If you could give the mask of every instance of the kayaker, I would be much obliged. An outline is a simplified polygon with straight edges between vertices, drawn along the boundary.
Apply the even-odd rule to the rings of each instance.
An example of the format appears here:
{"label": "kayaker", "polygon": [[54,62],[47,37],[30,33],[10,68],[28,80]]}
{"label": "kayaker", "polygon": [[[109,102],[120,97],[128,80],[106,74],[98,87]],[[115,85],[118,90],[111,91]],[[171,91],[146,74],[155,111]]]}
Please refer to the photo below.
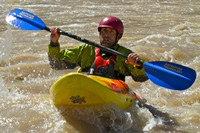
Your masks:
{"label": "kayaker", "polygon": [[133,79],[138,82],[145,82],[148,78],[145,73],[144,68],[138,65],[137,62],[140,61],[145,62],[138,55],[129,49],[122,46],[117,43],[122,37],[124,29],[122,21],[118,18],[113,16],[109,16],[102,19],[99,24],[98,29],[100,42],[97,44],[113,49],[128,56],[127,60],[126,58],[114,55],[84,43],[74,48],[72,48],[61,50],[59,40],[60,36],[57,31],[60,29],[54,27],[50,28],[51,33],[50,38],[50,43],[48,47],[48,53],[50,64],[53,69],[72,69],[76,67],[76,66],[80,66],[79,72],[84,72],[89,74],[93,74],[118,79],[125,80],[125,76],[132,76]]}

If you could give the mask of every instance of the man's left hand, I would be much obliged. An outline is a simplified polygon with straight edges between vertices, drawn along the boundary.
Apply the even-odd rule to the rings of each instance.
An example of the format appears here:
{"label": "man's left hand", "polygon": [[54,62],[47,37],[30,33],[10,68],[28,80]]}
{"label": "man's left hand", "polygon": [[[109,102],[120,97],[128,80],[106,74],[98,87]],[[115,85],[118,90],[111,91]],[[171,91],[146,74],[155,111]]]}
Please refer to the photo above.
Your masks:
{"label": "man's left hand", "polygon": [[126,59],[125,63],[129,63],[134,65],[138,65],[136,64],[140,65],[137,63],[142,60],[141,59],[137,54],[133,53],[131,53],[130,55],[129,53],[127,60]]}

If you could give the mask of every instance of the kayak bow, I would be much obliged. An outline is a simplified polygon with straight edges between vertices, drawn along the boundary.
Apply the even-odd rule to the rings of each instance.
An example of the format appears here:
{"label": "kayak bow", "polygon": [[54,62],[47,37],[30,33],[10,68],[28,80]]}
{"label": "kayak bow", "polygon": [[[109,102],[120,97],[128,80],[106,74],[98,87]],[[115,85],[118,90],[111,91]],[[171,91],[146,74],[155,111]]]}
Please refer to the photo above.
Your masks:
{"label": "kayak bow", "polygon": [[109,104],[114,103],[119,107],[125,109],[129,108],[135,101],[136,100],[136,96],[130,96],[128,92],[129,88],[128,85],[121,80],[113,79],[97,76],[78,73],[71,73],[62,77],[54,83],[50,89],[50,94],[53,100],[54,104],[58,106],[62,105],[67,106],[89,106]]}

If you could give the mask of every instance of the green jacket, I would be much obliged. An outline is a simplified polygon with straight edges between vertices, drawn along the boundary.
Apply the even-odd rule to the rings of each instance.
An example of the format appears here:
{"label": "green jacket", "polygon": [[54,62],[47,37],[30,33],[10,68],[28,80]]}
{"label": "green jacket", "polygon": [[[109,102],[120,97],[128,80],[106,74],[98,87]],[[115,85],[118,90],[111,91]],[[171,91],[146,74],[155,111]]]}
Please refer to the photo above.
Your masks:
{"label": "green jacket", "polygon": [[[60,50],[60,46],[58,43],[58,46],[52,46],[49,44],[48,48],[48,52],[50,63],[52,68],[57,69],[73,68],[77,66],[80,66],[82,70],[86,70],[86,69],[90,68],[94,61],[95,57],[95,48],[92,46],[84,43],[74,48],[64,49],[65,50]],[[125,76],[132,76],[132,77],[135,81],[142,82],[147,80],[148,79],[145,72],[144,68],[139,68],[134,65],[127,63],[125,63],[126,58],[119,56],[118,57],[117,55],[116,60],[114,67],[114,70]],[[115,45],[114,49],[126,55],[128,55],[133,52],[132,51],[118,44],[116,45]]]}

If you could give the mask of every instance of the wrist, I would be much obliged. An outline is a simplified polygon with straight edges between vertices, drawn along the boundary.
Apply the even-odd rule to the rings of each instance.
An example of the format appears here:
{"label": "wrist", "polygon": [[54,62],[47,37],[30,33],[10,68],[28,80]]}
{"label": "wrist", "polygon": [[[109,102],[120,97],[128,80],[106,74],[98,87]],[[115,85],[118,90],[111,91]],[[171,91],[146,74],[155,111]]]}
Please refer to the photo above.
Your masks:
{"label": "wrist", "polygon": [[144,67],[142,66],[136,66],[137,69],[142,69]]}
{"label": "wrist", "polygon": [[58,41],[57,43],[50,41],[50,46],[55,47],[59,46],[59,45]]}

